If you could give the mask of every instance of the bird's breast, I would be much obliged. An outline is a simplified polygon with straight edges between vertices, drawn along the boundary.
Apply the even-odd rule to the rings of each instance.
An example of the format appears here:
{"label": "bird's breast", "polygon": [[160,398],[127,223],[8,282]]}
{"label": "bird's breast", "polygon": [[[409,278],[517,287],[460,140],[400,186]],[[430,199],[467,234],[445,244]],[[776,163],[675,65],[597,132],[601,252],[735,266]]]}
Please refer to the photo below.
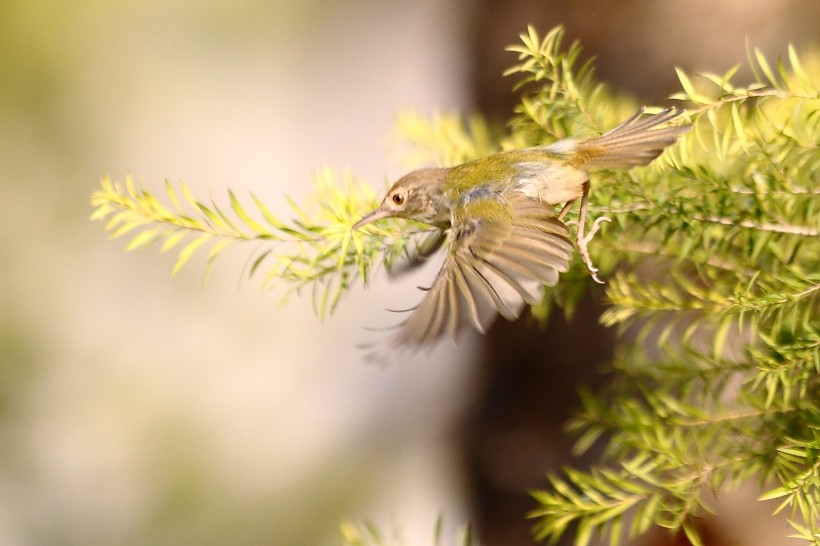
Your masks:
{"label": "bird's breast", "polygon": [[583,184],[589,180],[586,173],[573,167],[567,163],[556,161],[524,161],[515,164],[515,173],[512,178],[515,189],[530,197],[549,204],[561,204],[578,198],[582,195]]}

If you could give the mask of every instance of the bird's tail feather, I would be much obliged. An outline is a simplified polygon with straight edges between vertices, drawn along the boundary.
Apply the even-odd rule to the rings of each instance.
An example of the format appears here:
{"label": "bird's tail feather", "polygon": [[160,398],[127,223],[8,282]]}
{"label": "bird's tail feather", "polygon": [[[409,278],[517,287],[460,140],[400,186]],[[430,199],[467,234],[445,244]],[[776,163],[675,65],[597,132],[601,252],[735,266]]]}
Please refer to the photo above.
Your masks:
{"label": "bird's tail feather", "polygon": [[643,108],[627,120],[600,136],[581,140],[563,140],[544,148],[548,151],[568,156],[573,165],[580,168],[628,168],[647,164],[660,155],[665,148],[675,143],[680,135],[691,129],[691,125],[678,125],[655,128],[678,116],[682,112],[674,108],[669,108],[653,115],[643,118]]}

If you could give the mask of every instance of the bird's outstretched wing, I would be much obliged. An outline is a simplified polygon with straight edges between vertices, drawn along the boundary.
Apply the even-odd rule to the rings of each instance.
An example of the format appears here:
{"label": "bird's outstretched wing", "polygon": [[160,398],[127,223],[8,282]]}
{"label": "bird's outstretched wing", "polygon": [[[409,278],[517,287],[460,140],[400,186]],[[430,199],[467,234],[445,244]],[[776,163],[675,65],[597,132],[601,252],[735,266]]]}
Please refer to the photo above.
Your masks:
{"label": "bird's outstretched wing", "polygon": [[424,298],[407,319],[399,325],[390,345],[413,348],[431,345],[445,334],[455,339],[468,323],[483,333],[498,313],[510,320],[518,317],[524,304],[538,302],[542,285],[553,286],[558,282],[559,273],[567,271],[572,251],[567,229],[549,206],[518,192],[502,197],[485,195],[460,204],[454,212],[447,255],[439,272]]}

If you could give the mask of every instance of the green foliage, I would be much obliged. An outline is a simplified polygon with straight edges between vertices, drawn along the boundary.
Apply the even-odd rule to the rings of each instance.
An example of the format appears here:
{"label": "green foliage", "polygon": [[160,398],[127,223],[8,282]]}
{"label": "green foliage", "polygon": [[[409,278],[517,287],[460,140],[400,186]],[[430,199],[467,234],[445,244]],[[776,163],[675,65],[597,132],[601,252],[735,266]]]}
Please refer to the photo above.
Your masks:
{"label": "green foliage", "polygon": [[[685,103],[694,130],[649,167],[594,175],[590,200],[592,216],[606,215],[612,218],[589,246],[611,304],[601,321],[624,332],[613,364],[617,377],[604,392],[582,394],[583,409],[568,425],[581,453],[597,442],[605,442],[605,458],[591,471],[571,469],[550,477],[550,489],[533,494],[539,506],[532,512],[537,537],[551,542],[571,532],[577,545],[586,545],[597,533],[616,545],[656,524],[683,533],[698,545],[696,518],[711,510],[707,498],[753,477],[769,489],[759,500],[772,503],[772,512],[787,512],[795,536],[820,546],[820,145],[820,59],[801,59],[791,47],[786,59],[771,65],[759,51],[750,48],[749,61],[755,80],[743,87],[731,81],[737,69],[694,77],[678,70],[682,91],[672,98]],[[317,178],[318,201],[307,207],[292,205],[294,218],[286,222],[275,217],[253,196],[251,209],[229,192],[230,212],[196,201],[182,184],[185,209],[170,184],[167,188],[173,212],[128,181],[124,188],[107,180],[93,197],[94,219],[105,219],[111,237],[130,235],[129,250],[161,243],[161,250],[180,249],[174,273],[201,247],[209,246],[206,272],[225,247],[252,241],[249,274],[265,270],[263,285],[284,284],[289,290],[311,287],[318,315],[324,316],[355,281],[367,282],[379,264],[389,267],[416,252],[434,232],[423,226],[393,220],[352,232],[352,224],[375,206],[374,192],[348,174],[340,180],[325,170]],[[594,80],[591,62],[577,67],[580,45],[561,48],[562,29],[556,27],[542,39],[531,27],[514,48],[520,62],[506,73],[517,77],[522,96],[507,134],[500,134],[477,117],[464,124],[448,114],[427,121],[411,114],[401,118],[400,126],[414,160],[455,164],[502,149],[548,143],[565,136],[599,134],[632,114],[636,106]],[[570,313],[590,281],[579,260],[532,312],[545,317],[556,304]],[[370,528],[348,535],[346,544],[383,544]]]}
{"label": "green foliage", "polygon": [[566,52],[562,48],[563,29],[559,26],[552,29],[543,39],[539,38],[535,29],[529,26],[527,33],[521,35],[522,45],[509,47],[508,51],[517,53],[520,62],[505,72],[506,76],[517,75],[519,79],[514,88],[522,92],[521,102],[515,109],[515,115],[512,121],[513,134],[519,147],[540,145],[570,136],[598,135],[634,113],[634,105],[607,92],[607,88],[593,78],[593,62],[589,60],[576,71],[575,67],[581,52],[580,42],[575,41]]}
{"label": "green foliage", "polygon": [[[341,546],[403,546],[407,544],[397,536],[385,536],[373,523],[355,523],[351,521],[344,521],[340,526]],[[473,546],[477,544],[474,540],[470,528],[468,527],[461,532],[459,537],[453,546]],[[440,517],[436,523],[433,535],[432,546],[445,546],[442,536],[443,521]]]}
{"label": "green foliage", "polygon": [[178,256],[171,274],[177,273],[199,249],[209,248],[205,270],[206,278],[219,255],[230,246],[242,243],[255,243],[245,266],[249,277],[264,271],[262,285],[267,288],[275,283],[285,283],[292,292],[308,287],[311,291],[317,316],[323,317],[334,309],[344,291],[359,279],[366,283],[375,265],[382,264],[389,268],[399,259],[415,253],[431,232],[431,228],[399,222],[353,231],[352,226],[367,211],[375,208],[377,201],[371,188],[347,173],[340,182],[328,168],[319,172],[315,179],[315,190],[321,200],[304,209],[288,199],[294,217],[288,222],[279,219],[255,196],[251,194],[252,209],[242,204],[233,191],[228,192],[231,214],[214,203],[206,204],[195,199],[185,184],[179,184],[180,192],[166,181],[166,194],[174,209],[169,211],[151,192],[136,189],[129,177],[124,186],[103,178],[101,189],[93,194],[91,202],[96,208],[91,219],[106,221],[105,228],[112,238],[131,236],[125,250],[143,249],[161,242],[160,251],[167,252],[177,248]]}
{"label": "green foliage", "polygon": [[473,115],[464,124],[458,116],[450,114],[436,114],[431,121],[413,112],[405,112],[398,117],[396,145],[405,152],[407,164],[415,165],[435,164],[445,166],[457,165],[473,159],[489,155],[500,150],[503,136],[479,116]]}

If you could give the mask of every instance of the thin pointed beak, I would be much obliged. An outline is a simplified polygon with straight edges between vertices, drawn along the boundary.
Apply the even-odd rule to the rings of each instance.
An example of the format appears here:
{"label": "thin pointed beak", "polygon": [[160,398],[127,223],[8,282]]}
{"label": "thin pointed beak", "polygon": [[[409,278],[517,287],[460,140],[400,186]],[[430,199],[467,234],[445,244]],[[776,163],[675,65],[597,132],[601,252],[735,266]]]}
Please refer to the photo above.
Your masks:
{"label": "thin pointed beak", "polygon": [[386,211],[379,208],[370,213],[365,216],[355,224],[353,225],[352,229],[355,230],[365,225],[373,222],[380,219],[388,217],[391,215],[389,211]]}

